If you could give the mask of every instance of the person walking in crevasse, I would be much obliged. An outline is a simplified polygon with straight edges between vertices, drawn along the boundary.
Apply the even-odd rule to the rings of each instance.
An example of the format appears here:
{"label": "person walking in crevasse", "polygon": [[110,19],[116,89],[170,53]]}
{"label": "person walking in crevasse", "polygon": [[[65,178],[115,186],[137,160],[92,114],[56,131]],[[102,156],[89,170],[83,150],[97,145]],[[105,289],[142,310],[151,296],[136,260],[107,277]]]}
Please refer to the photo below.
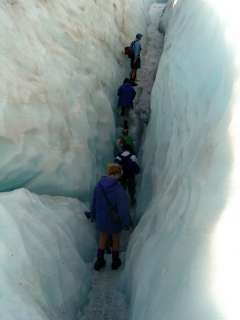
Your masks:
{"label": "person walking in crevasse", "polygon": [[136,79],[137,75],[137,70],[141,68],[141,40],[143,36],[142,34],[138,33],[136,36],[136,37],[135,41],[132,42],[131,47],[131,68],[130,79],[133,84],[135,84]]}
{"label": "person walking in crevasse", "polygon": [[134,143],[133,138],[129,135],[129,131],[128,127],[126,127],[122,129],[122,132],[120,136],[117,140],[117,142],[116,149],[119,151],[114,153],[117,155],[122,149],[124,144],[125,145],[126,144],[130,146],[132,151],[134,151]]}
{"label": "person walking in crevasse", "polygon": [[136,191],[136,187],[135,176],[140,172],[140,168],[138,164],[137,158],[133,151],[132,147],[128,144],[124,143],[122,145],[122,150],[115,158],[115,162],[121,165],[121,166],[123,170],[123,174],[121,180],[122,183],[125,189],[128,189],[129,197],[130,195],[131,205],[134,206],[136,202],[135,195]]}
{"label": "person walking in crevasse", "polygon": [[133,108],[133,101],[136,95],[136,92],[133,87],[129,79],[127,78],[126,78],[123,83],[118,89],[118,93],[117,93],[119,98],[118,103],[118,107],[121,108],[121,116],[126,117],[124,116],[128,117],[129,111],[129,110]]}
{"label": "person walking in crevasse", "polygon": [[128,229],[130,224],[128,197],[126,192],[119,181],[123,173],[120,165],[115,163],[108,165],[108,176],[103,176],[97,184],[95,188],[92,204],[91,212],[93,220],[95,217],[97,229],[100,233],[99,244],[97,255],[97,259],[93,268],[97,271],[106,266],[106,262],[104,258],[104,254],[107,243],[110,236],[112,237],[112,269],[115,270],[121,266],[121,261],[119,256],[120,242],[120,234],[123,229]]}

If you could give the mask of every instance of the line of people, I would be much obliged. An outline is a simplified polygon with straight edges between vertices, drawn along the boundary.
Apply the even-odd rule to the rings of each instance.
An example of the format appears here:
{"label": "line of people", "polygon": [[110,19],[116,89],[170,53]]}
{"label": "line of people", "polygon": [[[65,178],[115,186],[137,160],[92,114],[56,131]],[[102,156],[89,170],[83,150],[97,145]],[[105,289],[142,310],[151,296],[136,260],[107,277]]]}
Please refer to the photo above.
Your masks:
{"label": "line of people", "polygon": [[136,202],[135,194],[136,192],[136,185],[135,176],[140,173],[140,168],[138,164],[137,158],[134,152],[134,145],[133,140],[129,134],[128,121],[129,111],[134,108],[133,102],[136,95],[135,89],[137,72],[141,65],[141,60],[140,56],[141,50],[141,42],[142,34],[137,34],[135,39],[130,46],[125,48],[125,52],[131,60],[131,67],[130,78],[126,78],[118,90],[118,106],[120,109],[120,116],[123,117],[123,124],[121,136],[117,140],[117,152],[114,158],[114,163],[109,164],[107,168],[107,175],[102,177],[95,187],[91,208],[90,216],[92,220],[96,220],[96,227],[100,234],[97,255],[97,259],[93,267],[97,271],[105,267],[106,263],[104,256],[106,249],[112,253],[112,269],[117,270],[121,265],[121,261],[119,253],[120,247],[120,234],[123,229],[129,230],[131,224],[131,220],[129,212],[129,197],[131,206],[135,206]]}

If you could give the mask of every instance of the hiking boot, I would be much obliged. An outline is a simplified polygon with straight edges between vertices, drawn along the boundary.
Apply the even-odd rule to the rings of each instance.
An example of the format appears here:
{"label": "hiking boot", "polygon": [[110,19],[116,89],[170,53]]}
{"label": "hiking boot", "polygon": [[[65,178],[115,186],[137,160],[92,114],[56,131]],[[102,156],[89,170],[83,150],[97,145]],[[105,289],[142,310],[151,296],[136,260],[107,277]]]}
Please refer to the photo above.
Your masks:
{"label": "hiking boot", "polygon": [[121,258],[117,258],[113,260],[112,263],[112,270],[116,270],[120,268],[118,267],[120,267],[122,263],[120,259]]}
{"label": "hiking boot", "polygon": [[97,258],[97,259],[94,265],[94,269],[97,271],[98,271],[103,268],[105,267],[106,263],[105,259],[103,258]]}
{"label": "hiking boot", "polygon": [[117,270],[121,265],[121,261],[119,257],[119,251],[112,251],[112,270]]}

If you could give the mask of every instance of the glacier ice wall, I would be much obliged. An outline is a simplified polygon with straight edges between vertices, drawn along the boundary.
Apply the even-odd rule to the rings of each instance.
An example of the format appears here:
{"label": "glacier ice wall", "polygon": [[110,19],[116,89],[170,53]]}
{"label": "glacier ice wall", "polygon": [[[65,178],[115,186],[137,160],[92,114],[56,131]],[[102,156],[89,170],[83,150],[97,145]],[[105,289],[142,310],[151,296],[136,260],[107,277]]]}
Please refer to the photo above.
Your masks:
{"label": "glacier ice wall", "polygon": [[120,0],[96,1],[92,0],[54,1],[41,1],[31,0],[9,1],[3,0],[0,6],[1,27],[0,34],[1,45],[0,52],[1,74],[0,94],[1,98],[0,109],[0,192],[24,186],[35,192],[48,194],[86,197],[102,167],[111,157],[111,147],[114,136],[113,114],[112,110],[115,106],[115,90],[129,69],[128,62],[122,53],[123,48],[138,31],[144,32],[146,18],[143,9],[152,1]]}
{"label": "glacier ice wall", "polygon": [[0,290],[0,319],[23,320],[29,319],[54,320],[60,319],[75,320],[80,307],[85,303],[90,283],[90,273],[87,264],[92,260],[96,245],[93,227],[86,219],[83,213],[85,206],[75,199],[59,197],[37,196],[23,188],[12,192],[0,194],[0,266],[0,279],[1,283]]}
{"label": "glacier ice wall", "polygon": [[[1,77],[0,94],[0,191],[11,190],[24,186],[34,192],[52,195],[80,196],[83,201],[87,199],[92,186],[107,160],[112,158],[111,148],[114,137],[113,111],[115,106],[116,89],[129,70],[128,61],[122,52],[123,47],[130,42],[137,32],[144,32],[146,21],[145,9],[152,0],[143,1],[131,0],[112,0],[104,1],[92,0],[50,1],[22,0],[16,1],[2,0],[0,6],[1,27],[0,34],[1,43],[0,50]],[[11,193],[0,193],[0,262],[1,266],[0,271],[0,318],[5,320],[50,319],[75,320],[77,312],[85,302],[89,287],[90,268],[86,264],[92,260],[96,247],[94,230],[82,215],[86,208],[77,200],[58,197],[38,196],[25,189],[20,189]]]}
{"label": "glacier ice wall", "polygon": [[168,3],[162,22],[166,30],[165,44],[152,94],[152,114],[144,146],[143,164],[144,170],[139,195],[138,215],[139,223],[134,233],[129,247],[125,272],[125,280],[131,302],[131,320],[152,319],[179,320],[231,320],[240,318],[239,303],[240,278],[239,273],[240,262],[239,211],[240,126],[239,119],[239,71],[240,61],[238,1],[217,0],[175,0]]}

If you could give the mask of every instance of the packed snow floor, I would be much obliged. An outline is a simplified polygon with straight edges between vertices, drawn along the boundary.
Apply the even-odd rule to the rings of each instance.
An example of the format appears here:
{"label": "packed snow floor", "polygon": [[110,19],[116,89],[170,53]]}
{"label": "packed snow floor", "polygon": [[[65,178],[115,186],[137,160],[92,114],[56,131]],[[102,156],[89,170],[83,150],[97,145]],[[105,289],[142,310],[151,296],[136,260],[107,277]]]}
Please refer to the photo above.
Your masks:
{"label": "packed snow floor", "polygon": [[[97,271],[93,271],[91,283],[91,291],[88,298],[89,302],[84,311],[84,316],[79,316],[78,320],[91,320],[95,319],[102,320],[128,320],[128,306],[125,297],[120,288],[121,282],[122,267],[117,271],[111,271],[111,255],[106,255],[105,258],[107,263],[105,269],[98,272]],[[124,259],[129,237],[129,232],[123,232],[121,242],[121,258],[124,265]],[[94,267],[90,263],[90,268]]]}
{"label": "packed snow floor", "polygon": [[[99,272],[93,271],[91,283],[91,290],[88,298],[89,301],[84,310],[83,315],[79,314],[78,320],[91,320],[95,319],[100,320],[126,320],[129,318],[128,311],[128,305],[124,294],[121,289],[121,285],[122,271],[124,267],[124,258],[130,234],[128,232],[124,232],[121,239],[121,258],[123,262],[123,266],[117,271],[111,271],[111,255],[106,255],[107,265],[105,269]],[[146,41],[144,45],[142,69],[139,73],[138,87],[136,87],[137,95],[134,111],[130,114],[130,131],[134,138],[136,144],[138,147],[143,131],[144,127],[148,121],[150,114],[150,97],[151,89],[153,85],[159,60],[163,46],[163,35],[158,31],[159,21],[164,5],[160,4],[153,4],[150,9],[149,14],[149,23],[147,35],[145,35]],[[93,263],[88,266],[93,269]],[[135,216],[134,211],[131,215]],[[118,128],[117,131],[122,129]]]}

